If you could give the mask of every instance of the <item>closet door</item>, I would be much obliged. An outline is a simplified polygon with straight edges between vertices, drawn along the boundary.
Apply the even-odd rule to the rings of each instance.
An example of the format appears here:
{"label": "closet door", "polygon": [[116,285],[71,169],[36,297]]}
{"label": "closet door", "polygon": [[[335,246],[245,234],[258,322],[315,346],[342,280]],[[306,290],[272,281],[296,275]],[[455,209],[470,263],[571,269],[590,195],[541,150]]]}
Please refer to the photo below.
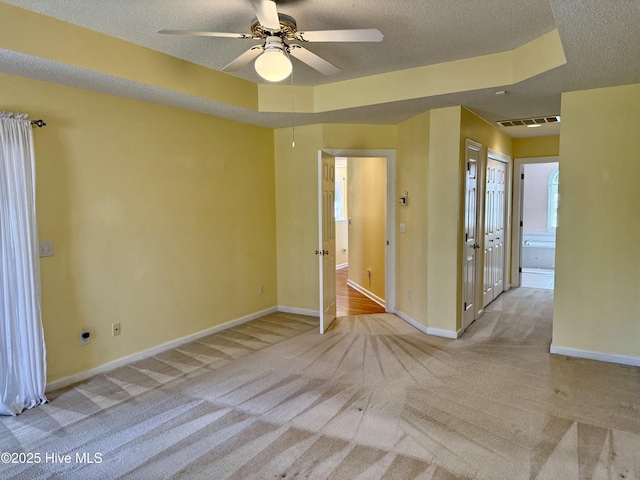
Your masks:
{"label": "closet door", "polygon": [[465,202],[464,225],[463,252],[463,328],[467,327],[477,318],[479,309],[476,299],[477,286],[476,277],[477,253],[479,245],[477,222],[478,208],[478,173],[481,145],[467,139],[466,152]]}
{"label": "closet door", "polygon": [[484,262],[483,301],[483,308],[496,298],[504,289],[505,247],[506,203],[506,184],[507,164],[490,158],[487,161],[486,173],[485,202]]}
{"label": "closet door", "polygon": [[483,308],[494,299],[494,278],[496,265],[495,254],[496,194],[496,167],[497,161],[488,159],[486,168],[485,203],[484,240],[484,259],[483,292]]}
{"label": "closet door", "polygon": [[494,246],[494,261],[493,294],[495,298],[504,291],[505,259],[506,203],[506,184],[507,164],[500,162],[496,162],[496,180],[494,193],[496,206],[495,207]]}

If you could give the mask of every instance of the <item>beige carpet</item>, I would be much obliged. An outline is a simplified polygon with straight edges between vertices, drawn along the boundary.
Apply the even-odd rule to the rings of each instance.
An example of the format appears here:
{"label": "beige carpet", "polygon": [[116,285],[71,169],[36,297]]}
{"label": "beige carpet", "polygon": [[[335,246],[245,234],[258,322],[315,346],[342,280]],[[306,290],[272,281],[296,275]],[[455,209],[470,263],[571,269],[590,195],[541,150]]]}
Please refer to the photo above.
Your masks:
{"label": "beige carpet", "polygon": [[[14,417],[0,418],[0,452],[38,452],[42,462],[29,465],[0,464],[0,478],[133,479],[189,478],[236,479],[312,478],[317,479],[438,479],[461,478],[506,479],[640,479],[640,369],[550,355],[552,291],[520,288],[501,295],[459,341],[426,336],[389,314],[341,318],[325,336],[317,334],[317,319],[287,314],[275,314],[96,377],[70,388],[49,394],[50,403]],[[44,459],[53,453],[72,456],[69,464]],[[101,460],[90,465],[85,459]]]}

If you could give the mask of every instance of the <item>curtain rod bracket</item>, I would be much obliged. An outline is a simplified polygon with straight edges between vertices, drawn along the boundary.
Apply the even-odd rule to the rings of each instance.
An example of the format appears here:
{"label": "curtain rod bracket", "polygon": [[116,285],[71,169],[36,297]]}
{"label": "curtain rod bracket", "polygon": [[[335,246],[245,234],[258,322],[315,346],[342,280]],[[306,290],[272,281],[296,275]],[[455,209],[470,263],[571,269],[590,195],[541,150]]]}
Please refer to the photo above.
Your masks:
{"label": "curtain rod bracket", "polygon": [[37,119],[39,120],[34,120],[30,121],[31,126],[32,125],[35,125],[40,128],[41,127],[46,126],[46,123],[41,119]]}

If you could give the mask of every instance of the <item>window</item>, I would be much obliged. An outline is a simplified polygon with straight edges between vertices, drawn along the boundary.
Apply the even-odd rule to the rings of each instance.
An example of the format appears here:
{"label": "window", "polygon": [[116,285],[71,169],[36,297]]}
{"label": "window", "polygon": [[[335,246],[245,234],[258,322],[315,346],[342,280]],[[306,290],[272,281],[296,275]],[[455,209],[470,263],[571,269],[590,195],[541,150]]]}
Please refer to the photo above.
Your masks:
{"label": "window", "polygon": [[345,197],[345,178],[335,178],[335,221],[341,221],[346,220]]}
{"label": "window", "polygon": [[549,177],[548,194],[548,205],[547,226],[548,230],[555,230],[557,227],[558,194],[559,170],[557,167]]}

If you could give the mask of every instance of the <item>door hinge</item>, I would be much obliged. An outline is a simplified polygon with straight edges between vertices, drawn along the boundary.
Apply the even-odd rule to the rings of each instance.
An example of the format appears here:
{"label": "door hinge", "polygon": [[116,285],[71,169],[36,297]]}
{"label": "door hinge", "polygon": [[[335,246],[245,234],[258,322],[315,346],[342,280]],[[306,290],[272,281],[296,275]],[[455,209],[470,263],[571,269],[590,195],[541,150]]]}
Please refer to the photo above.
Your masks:
{"label": "door hinge", "polygon": [[520,221],[520,227],[523,227],[523,221]]}
{"label": "door hinge", "polygon": [[468,240],[468,233],[465,233],[465,242],[469,241]]}
{"label": "door hinge", "polygon": [[519,269],[519,273],[522,273],[522,269],[521,266]]}
{"label": "door hinge", "polygon": [[389,240],[388,242],[387,240],[386,245],[389,246],[390,244]]}
{"label": "door hinge", "polygon": [[521,179],[524,180],[525,176],[524,177],[524,173],[521,174]]}
{"label": "door hinge", "polygon": [[464,302],[464,309],[466,312],[467,308],[467,302]]}

